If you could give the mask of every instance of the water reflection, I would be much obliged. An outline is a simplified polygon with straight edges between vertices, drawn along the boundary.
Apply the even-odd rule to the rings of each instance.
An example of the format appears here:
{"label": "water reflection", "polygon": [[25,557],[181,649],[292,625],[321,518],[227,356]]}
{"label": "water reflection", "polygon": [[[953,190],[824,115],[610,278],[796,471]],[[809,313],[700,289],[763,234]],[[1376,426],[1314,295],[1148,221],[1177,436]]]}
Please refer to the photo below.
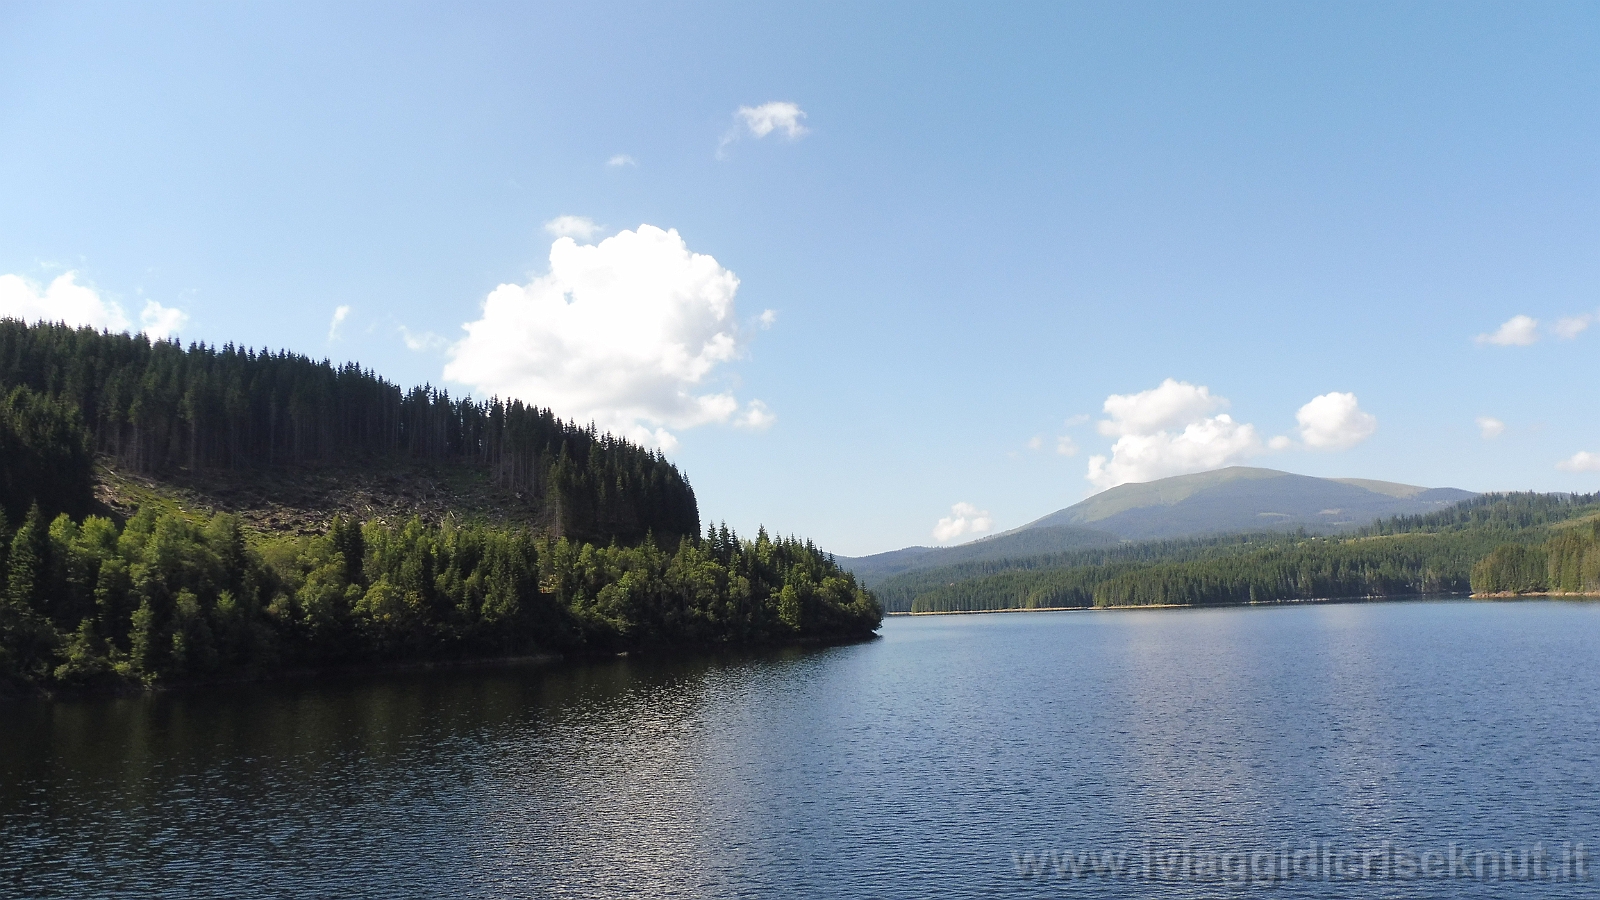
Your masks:
{"label": "water reflection", "polygon": [[[1012,871],[1014,851],[1187,846],[1248,850],[1293,842],[1505,845],[1600,838],[1592,749],[1600,731],[1596,667],[1600,606],[1451,603],[892,619],[881,642],[847,647],[688,659],[629,658],[595,664],[391,675],[160,697],[0,707],[0,895],[36,897],[158,896],[405,897],[442,896],[1215,896],[1217,884],[1025,880]],[[1279,896],[1564,896],[1558,884],[1439,882],[1350,885],[1298,882],[1271,888]]]}

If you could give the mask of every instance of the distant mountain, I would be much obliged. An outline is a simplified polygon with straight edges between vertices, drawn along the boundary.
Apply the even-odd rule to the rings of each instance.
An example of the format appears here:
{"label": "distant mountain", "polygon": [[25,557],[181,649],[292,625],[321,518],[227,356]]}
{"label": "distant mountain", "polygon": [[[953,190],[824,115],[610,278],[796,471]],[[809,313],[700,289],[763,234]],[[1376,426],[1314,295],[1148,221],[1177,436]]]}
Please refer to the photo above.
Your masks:
{"label": "distant mountain", "polygon": [[1325,533],[1369,524],[1377,518],[1433,512],[1476,495],[1472,492],[1451,488],[1430,488],[1371,480],[1317,478],[1261,468],[1231,467],[1215,471],[1172,477],[1146,483],[1120,485],[1019,528],[1017,532],[1071,526],[1109,532],[1125,540],[1163,539],[1229,532],[1304,528]]}
{"label": "distant mountain", "polygon": [[1116,545],[1122,539],[1106,531],[1065,525],[1020,529],[952,547],[933,547],[917,546],[856,558],[837,557],[839,565],[855,574],[858,580],[869,586],[901,573],[965,562],[1039,555],[1065,551]]}
{"label": "distant mountain", "polygon": [[1261,468],[1232,467],[1219,470],[1115,487],[1014,530],[958,546],[944,548],[914,547],[857,558],[838,558],[838,562],[869,586],[897,574],[966,562],[1007,559],[1107,546],[1121,542],[1178,538],[1224,533],[1302,529],[1322,533],[1336,532],[1369,524],[1376,519],[1435,512],[1476,494],[1453,488],[1429,488],[1374,480],[1317,478]]}

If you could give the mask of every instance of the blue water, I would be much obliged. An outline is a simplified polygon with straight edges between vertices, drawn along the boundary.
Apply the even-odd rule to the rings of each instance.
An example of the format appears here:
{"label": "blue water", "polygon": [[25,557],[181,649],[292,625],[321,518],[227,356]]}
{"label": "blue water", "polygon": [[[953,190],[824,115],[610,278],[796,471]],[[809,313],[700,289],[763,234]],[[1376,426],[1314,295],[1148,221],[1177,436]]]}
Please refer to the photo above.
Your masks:
{"label": "blue water", "polygon": [[[1577,841],[1600,853],[1600,604],[1439,602],[894,618],[879,641],[837,648],[690,659],[624,659],[591,664],[388,675],[130,699],[0,705],[0,897],[1220,897],[1561,897],[1598,895],[1592,864],[1562,862]],[[1355,852],[1373,849],[1438,864],[1430,879],[1374,863],[1380,876],[1353,881]],[[1126,854],[1120,871],[1072,875],[1067,861]],[[1510,868],[1474,870],[1477,851],[1512,852]],[[1516,858],[1538,845],[1548,862],[1519,875]],[[1350,858],[1332,881],[1306,859]]]}

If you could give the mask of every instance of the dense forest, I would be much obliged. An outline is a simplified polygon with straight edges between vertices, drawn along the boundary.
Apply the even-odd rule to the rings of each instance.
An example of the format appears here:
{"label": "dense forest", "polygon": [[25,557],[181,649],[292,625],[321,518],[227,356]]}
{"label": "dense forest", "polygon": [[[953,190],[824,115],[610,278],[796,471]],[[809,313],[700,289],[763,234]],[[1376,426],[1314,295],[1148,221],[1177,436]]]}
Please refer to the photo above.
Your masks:
{"label": "dense forest", "polygon": [[[405,393],[368,372],[290,355],[208,348],[5,320],[0,326],[0,687],[62,688],[257,677],[286,669],[541,654],[577,654],[657,647],[749,645],[869,637],[882,619],[877,599],[811,543],[793,538],[742,538],[723,527],[699,531],[699,514],[689,485],[661,455],[518,403],[458,401],[424,388]],[[361,454],[375,465],[400,457],[437,455],[489,468],[506,488],[543,493],[556,515],[527,523],[358,521],[335,515],[321,534],[251,531],[235,515],[143,507],[124,521],[95,511],[96,455],[108,464],[158,475],[175,469],[315,466],[346,454]]]}
{"label": "dense forest", "polygon": [[231,515],[196,523],[176,515],[143,511],[121,527],[105,517],[43,519],[33,508],[5,544],[5,596],[0,608],[0,678],[39,685],[142,683],[187,678],[252,677],[287,668],[390,661],[441,660],[540,653],[584,653],[667,646],[760,644],[868,636],[882,616],[875,600],[811,544],[793,539],[742,539],[723,528],[663,551],[652,539],[634,547],[598,546],[523,530],[414,521],[398,527],[335,520],[326,536],[280,536],[254,543]]}
{"label": "dense forest", "polygon": [[935,612],[1064,607],[1215,604],[1477,592],[1482,593],[1576,592],[1600,590],[1600,561],[1594,517],[1600,513],[1600,495],[1501,494],[1476,497],[1436,513],[1387,519],[1344,537],[1320,537],[1302,533],[1243,535],[1129,544],[1117,547],[975,563],[911,573],[886,580],[876,590],[888,611]]}
{"label": "dense forest", "polygon": [[126,470],[157,475],[175,470],[246,469],[278,465],[314,465],[365,457],[380,461],[397,456],[457,461],[483,467],[500,487],[530,497],[558,533],[580,540],[637,542],[650,533],[665,542],[700,534],[698,509],[687,479],[658,453],[517,401],[454,399],[444,392],[421,386],[407,391],[353,364],[339,366],[288,353],[150,340],[142,335],[117,334],[0,319],[0,390],[23,387],[79,417],[88,434],[89,448]]}

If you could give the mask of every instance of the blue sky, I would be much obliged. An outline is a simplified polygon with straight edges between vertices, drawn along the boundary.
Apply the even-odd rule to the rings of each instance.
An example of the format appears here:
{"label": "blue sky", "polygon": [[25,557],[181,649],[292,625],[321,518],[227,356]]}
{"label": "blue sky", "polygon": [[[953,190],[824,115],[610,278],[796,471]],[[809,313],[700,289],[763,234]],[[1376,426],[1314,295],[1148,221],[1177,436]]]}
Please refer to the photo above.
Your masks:
{"label": "blue sky", "polygon": [[1600,490],[1600,445],[1599,324],[1600,193],[1600,8],[1592,4],[1301,4],[779,5],[21,4],[0,4],[0,280],[0,310],[72,312],[114,325],[362,361],[398,382],[515,393],[664,445],[693,480],[705,518],[804,534],[851,556],[1017,526],[1118,481],[1231,463],[1474,489]]}

